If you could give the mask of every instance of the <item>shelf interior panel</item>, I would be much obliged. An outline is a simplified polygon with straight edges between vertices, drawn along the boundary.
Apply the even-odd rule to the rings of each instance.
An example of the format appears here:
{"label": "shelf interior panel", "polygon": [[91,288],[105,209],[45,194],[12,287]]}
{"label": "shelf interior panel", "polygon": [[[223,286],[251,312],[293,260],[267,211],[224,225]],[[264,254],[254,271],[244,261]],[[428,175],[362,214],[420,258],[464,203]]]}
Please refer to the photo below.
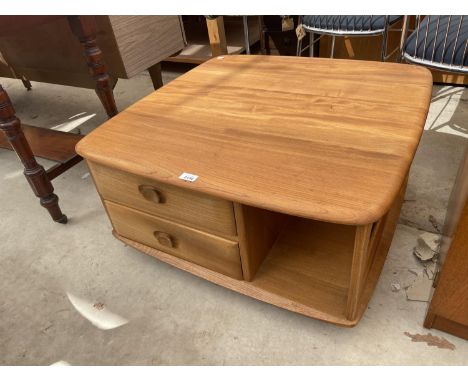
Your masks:
{"label": "shelf interior panel", "polygon": [[344,317],[346,304],[354,242],[355,227],[351,226],[339,225],[291,217],[285,229],[277,240],[252,282],[254,286],[274,294],[337,317]]}

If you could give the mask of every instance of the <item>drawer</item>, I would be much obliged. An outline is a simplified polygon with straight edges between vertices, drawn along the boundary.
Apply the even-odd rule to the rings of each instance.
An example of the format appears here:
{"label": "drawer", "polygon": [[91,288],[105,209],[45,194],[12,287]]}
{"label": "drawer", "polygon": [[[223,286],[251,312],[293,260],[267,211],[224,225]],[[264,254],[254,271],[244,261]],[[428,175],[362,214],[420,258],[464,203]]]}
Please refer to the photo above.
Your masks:
{"label": "drawer", "polygon": [[242,279],[242,273],[238,243],[173,222],[138,211],[129,208],[109,201],[104,201],[107,210],[116,232],[122,236],[207,268],[212,270],[237,279]]}
{"label": "drawer", "polygon": [[163,183],[94,163],[88,162],[91,171],[98,190],[103,199],[114,201],[145,212],[189,225],[195,228],[205,230],[225,236],[237,236],[236,227],[232,203],[228,201]]}

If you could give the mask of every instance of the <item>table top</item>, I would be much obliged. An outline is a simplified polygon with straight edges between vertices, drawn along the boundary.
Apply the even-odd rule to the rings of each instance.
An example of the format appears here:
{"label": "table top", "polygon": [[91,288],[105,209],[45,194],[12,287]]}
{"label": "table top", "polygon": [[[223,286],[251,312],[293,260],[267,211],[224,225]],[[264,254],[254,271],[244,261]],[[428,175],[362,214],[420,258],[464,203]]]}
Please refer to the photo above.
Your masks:
{"label": "table top", "polygon": [[[245,204],[307,218],[342,224],[362,225],[377,221],[388,211],[407,174],[422,133],[431,97],[432,77],[426,68],[401,64],[319,58],[239,55],[214,58],[190,71],[126,109],[85,137],[77,146],[78,153],[92,161],[168,183]],[[196,181],[189,183],[178,178],[183,173],[198,175]]]}

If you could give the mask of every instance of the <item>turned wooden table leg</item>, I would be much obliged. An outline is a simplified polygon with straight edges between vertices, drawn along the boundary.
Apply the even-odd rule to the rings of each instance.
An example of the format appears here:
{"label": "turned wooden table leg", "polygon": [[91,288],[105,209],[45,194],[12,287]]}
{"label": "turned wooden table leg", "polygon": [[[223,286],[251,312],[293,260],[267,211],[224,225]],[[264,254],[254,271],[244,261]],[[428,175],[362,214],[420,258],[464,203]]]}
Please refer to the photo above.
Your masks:
{"label": "turned wooden table leg", "polygon": [[13,148],[24,165],[24,174],[36,196],[40,198],[40,204],[47,209],[54,221],[61,223],[67,223],[67,217],[62,212],[58,204],[58,199],[57,195],[53,193],[54,190],[45,170],[36,160],[22,130],[20,121],[15,115],[15,111],[7,94],[0,84],[0,129],[4,132]]}
{"label": "turned wooden table leg", "polygon": [[110,119],[118,113],[116,105],[109,75],[104,61],[102,52],[96,41],[96,25],[94,16],[68,16],[68,20],[72,31],[78,38],[84,50],[84,53],[90,73],[96,82],[96,92],[102,103]]}

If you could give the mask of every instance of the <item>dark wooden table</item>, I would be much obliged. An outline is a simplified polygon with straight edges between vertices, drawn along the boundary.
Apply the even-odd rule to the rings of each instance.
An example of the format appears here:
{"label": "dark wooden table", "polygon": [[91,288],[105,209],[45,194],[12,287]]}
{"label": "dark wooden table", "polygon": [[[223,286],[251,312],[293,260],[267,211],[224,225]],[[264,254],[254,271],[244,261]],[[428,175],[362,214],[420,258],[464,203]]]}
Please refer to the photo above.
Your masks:
{"label": "dark wooden table", "polygon": [[[47,209],[53,220],[63,224],[67,223],[67,216],[61,212],[58,202],[58,198],[50,181],[83,159],[75,152],[75,145],[82,137],[81,135],[40,128],[32,126],[21,125],[20,120],[16,117],[14,108],[5,89],[0,84],[0,129],[4,134],[0,138],[0,147],[14,150],[17,154],[24,166],[24,174],[36,196],[40,198],[40,204]],[[103,105],[109,118],[118,113],[110,80],[101,50],[96,42],[96,26],[94,16],[0,16],[0,36],[11,34],[29,28],[61,18],[66,18],[73,33],[79,40],[82,45],[89,72],[96,82],[95,90]],[[56,165],[47,170],[36,161],[36,156],[58,162]]]}

